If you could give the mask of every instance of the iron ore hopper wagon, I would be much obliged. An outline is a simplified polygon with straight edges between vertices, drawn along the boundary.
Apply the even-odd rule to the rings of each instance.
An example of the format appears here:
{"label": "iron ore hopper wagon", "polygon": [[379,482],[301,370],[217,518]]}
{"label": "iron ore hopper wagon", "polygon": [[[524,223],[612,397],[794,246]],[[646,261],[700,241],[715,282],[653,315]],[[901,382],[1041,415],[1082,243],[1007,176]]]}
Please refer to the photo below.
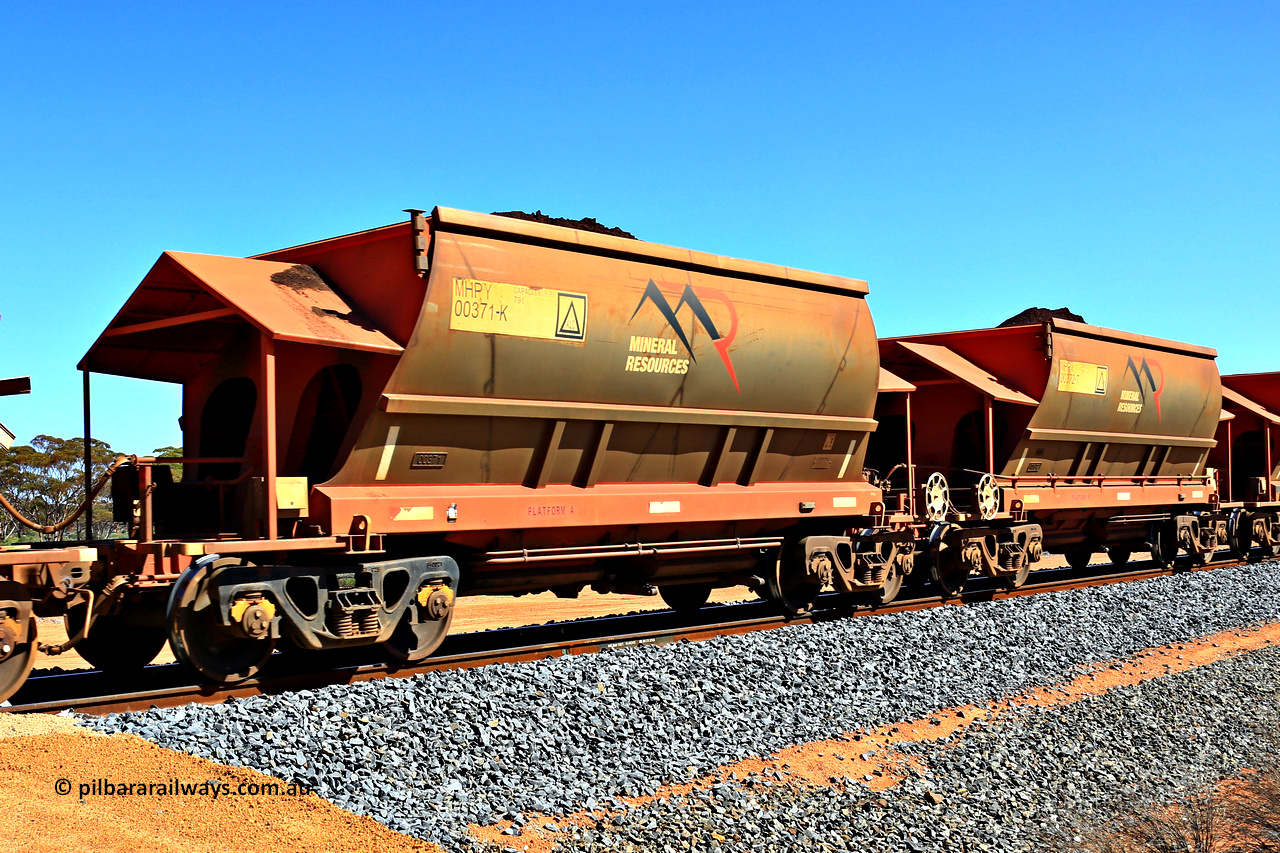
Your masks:
{"label": "iron ore hopper wagon", "polygon": [[515,594],[549,589],[568,597],[583,589],[661,594],[676,607],[698,607],[715,585],[751,583],[784,596],[798,571],[777,553],[810,529],[835,532],[870,527],[881,495],[861,474],[877,391],[876,337],[862,282],[582,231],[442,208],[404,223],[246,259],[166,252],[80,363],[81,370],[181,384],[183,457],[131,459],[111,476],[116,519],[131,525],[130,539],[3,553],[17,652],[5,662],[4,695],[21,683],[33,655],[34,613],[65,613],[78,652],[104,670],[148,663],[168,639],[178,657],[217,682],[248,678],[282,642],[313,650],[378,642],[395,658],[414,661],[434,651],[447,631],[457,594]]}
{"label": "iron ore hopper wagon", "polygon": [[907,579],[930,580],[943,595],[957,595],[973,573],[1019,587],[1045,549],[1064,552],[1074,565],[1105,548],[1118,563],[1134,548],[1204,562],[1223,543],[1239,555],[1274,553],[1280,534],[1271,428],[1280,405],[1276,376],[1219,378],[1212,350],[1064,321],[877,341],[864,282],[510,218],[439,208],[403,223],[244,259],[165,252],[83,359],[87,426],[90,372],[181,384],[183,456],[122,458],[109,476],[115,519],[131,531],[126,539],[0,547],[0,699],[23,684],[37,652],[35,616],[64,616],[71,646],[103,671],[137,670],[169,642],[177,657],[214,682],[250,678],[279,647],[316,650],[378,643],[393,660],[416,661],[436,650],[448,630],[457,595],[604,592],[659,594],[677,610],[701,607],[714,587],[746,584],[790,614],[804,613],[830,588],[871,606],[893,600]]}

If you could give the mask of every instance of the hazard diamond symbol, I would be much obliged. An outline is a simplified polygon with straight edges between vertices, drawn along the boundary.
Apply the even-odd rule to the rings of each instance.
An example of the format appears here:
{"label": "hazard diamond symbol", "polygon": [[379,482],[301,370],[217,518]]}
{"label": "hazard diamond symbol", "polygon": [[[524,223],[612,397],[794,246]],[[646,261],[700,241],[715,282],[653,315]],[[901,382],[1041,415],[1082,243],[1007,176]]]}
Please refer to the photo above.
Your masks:
{"label": "hazard diamond symbol", "polygon": [[587,306],[587,296],[582,294],[576,294],[560,292],[558,296],[556,328],[555,337],[559,339],[576,340],[585,340],[585,333]]}

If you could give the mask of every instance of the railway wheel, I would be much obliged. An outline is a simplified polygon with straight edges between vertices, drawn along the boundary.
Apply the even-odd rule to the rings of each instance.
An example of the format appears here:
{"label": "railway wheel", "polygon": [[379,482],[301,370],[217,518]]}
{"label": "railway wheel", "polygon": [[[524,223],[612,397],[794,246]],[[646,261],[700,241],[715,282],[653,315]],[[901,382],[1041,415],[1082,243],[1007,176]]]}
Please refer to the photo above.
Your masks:
{"label": "railway wheel", "polygon": [[[82,638],[74,647],[74,651],[100,671],[117,674],[137,671],[151,663],[167,642],[168,634],[166,628],[131,624],[119,614],[99,615],[90,627],[89,636]],[[89,609],[85,603],[69,609],[64,618],[64,625],[68,637],[75,636],[83,626]]]}
{"label": "railway wheel", "polygon": [[[22,686],[32,669],[37,651],[37,622],[34,616],[29,617],[26,642],[18,643],[21,627],[17,620],[7,613],[0,611],[0,703],[6,700]],[[16,601],[28,601],[29,596],[25,587],[12,581],[0,581],[0,599]]]}
{"label": "railway wheel", "polygon": [[251,565],[237,556],[212,560],[202,558],[193,563],[181,576],[172,588],[166,613],[169,640],[176,658],[194,669],[211,682],[234,683],[253,677],[272,655],[276,642],[268,635],[254,637],[250,632],[261,632],[262,622],[245,622],[250,628],[223,625],[218,605],[211,594],[208,581],[214,571],[223,567]]}
{"label": "railway wheel", "polygon": [[709,583],[696,583],[694,584],[664,585],[659,587],[659,593],[665,603],[672,609],[681,613],[695,612],[705,606],[708,602],[714,586]]}
{"label": "railway wheel", "polygon": [[1082,571],[1087,568],[1093,555],[1092,550],[1086,547],[1080,546],[1075,546],[1065,550],[1062,554],[1071,568]]}
{"label": "railway wheel", "polygon": [[[806,614],[814,608],[822,587],[822,583],[810,579],[806,573],[802,554],[796,554],[797,548],[794,544],[788,548],[784,548],[766,575],[766,594],[768,599],[776,604],[789,616],[798,616]],[[795,555],[788,560],[788,554]]]}
{"label": "railway wheel", "polygon": [[1210,535],[1205,542],[1206,532],[1199,528],[1185,527],[1179,530],[1178,544],[1186,553],[1185,560],[1176,568],[1187,569],[1208,565],[1215,555],[1217,543],[1216,535]]}
{"label": "railway wheel", "polygon": [[1113,546],[1106,549],[1107,554],[1114,568],[1120,568],[1127,564],[1131,556],[1131,549]]}
{"label": "railway wheel", "polygon": [[1252,548],[1252,519],[1243,509],[1234,509],[1228,517],[1227,542],[1233,559],[1243,562],[1248,562]]}
{"label": "railway wheel", "polygon": [[454,613],[454,592],[449,586],[442,584],[429,584],[422,587],[406,610],[391,637],[382,643],[382,647],[392,660],[404,662],[415,662],[425,658],[438,649],[448,632]]}
{"label": "railway wheel", "polygon": [[948,534],[953,530],[960,530],[956,525],[946,524],[938,524],[931,530],[928,547],[931,576],[943,600],[960,596],[969,577],[971,568],[970,564],[962,558],[959,548],[954,544],[947,541]]}
{"label": "railway wheel", "polygon": [[1000,577],[1000,585],[1007,590],[1015,590],[1025,585],[1031,570],[1031,564],[1024,553],[1021,558],[1021,562],[1016,572],[1009,574]]}
{"label": "railway wheel", "polygon": [[909,570],[904,567],[904,559],[891,560],[884,585],[871,593],[871,603],[875,606],[880,606],[890,603],[896,599],[900,593]]}
{"label": "railway wheel", "polygon": [[1170,568],[1177,553],[1177,544],[1173,532],[1167,524],[1156,523],[1152,525],[1149,537],[1151,559],[1154,566],[1160,569]]}

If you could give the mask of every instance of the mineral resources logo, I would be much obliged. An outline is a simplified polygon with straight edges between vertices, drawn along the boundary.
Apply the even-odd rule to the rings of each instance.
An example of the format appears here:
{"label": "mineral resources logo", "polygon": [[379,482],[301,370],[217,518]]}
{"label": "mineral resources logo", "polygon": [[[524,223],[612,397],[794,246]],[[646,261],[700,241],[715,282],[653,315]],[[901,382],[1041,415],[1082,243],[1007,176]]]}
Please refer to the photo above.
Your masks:
{"label": "mineral resources logo", "polygon": [[716,326],[700,298],[691,285],[686,285],[674,309],[653,280],[649,279],[643,295],[628,323],[634,320],[646,302],[652,302],[667,322],[688,354],[689,359],[669,357],[679,355],[675,340],[662,337],[631,336],[629,348],[631,352],[645,354],[628,356],[625,370],[633,372],[686,374],[691,362],[696,363],[696,356],[685,329],[678,317],[678,312],[686,305],[690,308],[695,325],[700,323],[706,331],[723,362],[736,391],[741,392],[728,349],[737,333],[738,321],[736,310],[732,302],[723,296],[719,297],[729,310],[730,324],[727,334],[722,333]]}
{"label": "mineral resources logo", "polygon": [[1160,398],[1164,387],[1164,372],[1159,362],[1143,357],[1140,364],[1136,364],[1131,355],[1128,359],[1122,381],[1132,374],[1137,384],[1137,390],[1122,390],[1120,403],[1117,412],[1140,414],[1147,400],[1148,390],[1154,403],[1158,422],[1161,418]]}

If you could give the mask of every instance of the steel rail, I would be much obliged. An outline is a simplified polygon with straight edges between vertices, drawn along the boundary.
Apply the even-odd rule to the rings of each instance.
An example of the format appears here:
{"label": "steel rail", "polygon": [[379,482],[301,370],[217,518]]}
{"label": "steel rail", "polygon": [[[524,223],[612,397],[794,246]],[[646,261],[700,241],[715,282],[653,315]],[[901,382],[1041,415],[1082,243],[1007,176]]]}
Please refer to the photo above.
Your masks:
{"label": "steel rail", "polygon": [[[218,704],[226,701],[384,678],[406,678],[437,671],[534,660],[633,646],[704,640],[793,625],[821,623],[851,617],[905,612],[1107,585],[1242,565],[1232,561],[1199,566],[1161,569],[1139,561],[1127,571],[1098,573],[1102,565],[1085,569],[1047,569],[1033,574],[1024,586],[1009,591],[986,579],[976,578],[959,598],[944,599],[931,593],[877,607],[851,606],[844,597],[828,593],[819,599],[819,608],[806,615],[790,618],[777,614],[771,603],[763,601],[721,604],[682,616],[669,610],[465,633],[449,637],[436,655],[413,665],[370,661],[368,648],[352,649],[366,659],[335,653],[312,653],[305,656],[281,655],[261,676],[232,686],[191,682],[192,673],[177,663],[151,666],[127,680],[92,670],[31,677],[2,713],[56,713],[68,711],[97,715],[197,704]],[[274,673],[270,670],[305,661],[309,666],[305,671]],[[930,593],[929,585],[918,591]]]}

